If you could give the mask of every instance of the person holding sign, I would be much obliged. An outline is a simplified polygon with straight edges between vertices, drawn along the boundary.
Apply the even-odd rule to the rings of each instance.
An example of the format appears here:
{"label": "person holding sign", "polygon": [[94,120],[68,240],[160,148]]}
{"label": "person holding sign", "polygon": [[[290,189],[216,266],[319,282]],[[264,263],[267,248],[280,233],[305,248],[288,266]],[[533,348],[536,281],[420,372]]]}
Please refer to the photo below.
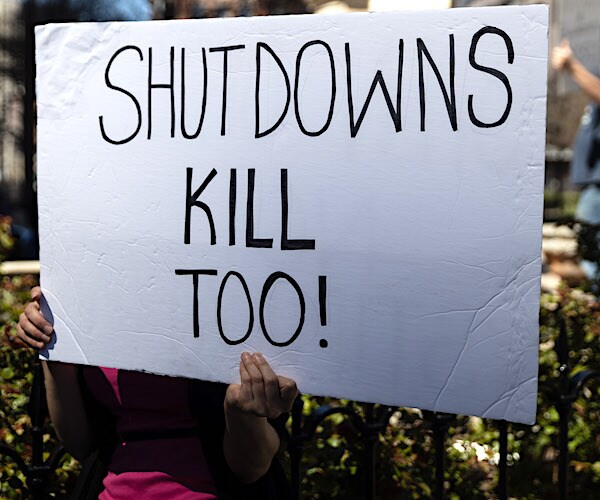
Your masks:
{"label": "person holding sign", "polygon": [[[185,499],[206,500],[218,498],[255,499],[286,498],[288,494],[285,476],[274,458],[280,444],[279,434],[298,392],[294,380],[276,375],[260,353],[243,353],[240,362],[240,384],[225,385],[114,369],[43,361],[48,407],[57,433],[68,451],[81,460],[97,449],[100,463],[105,463],[108,472],[104,478],[101,491],[95,492],[93,486],[75,493],[77,498],[97,496],[102,500],[129,499],[132,494],[142,494],[145,499]],[[53,329],[41,312],[42,289],[37,287],[32,290],[32,301],[26,306],[17,326],[18,335],[28,346],[40,349],[52,341]]]}
{"label": "person holding sign", "polygon": [[[567,72],[584,93],[592,100],[592,104],[586,108],[574,147],[573,158],[571,164],[571,182],[576,185],[583,186],[576,211],[576,219],[591,225],[600,224],[600,79],[589,71],[575,56],[568,41],[564,39],[560,46],[555,47],[552,52],[551,62],[554,69]],[[597,273],[597,264],[584,259],[581,264],[582,269],[588,278],[593,278]]]}

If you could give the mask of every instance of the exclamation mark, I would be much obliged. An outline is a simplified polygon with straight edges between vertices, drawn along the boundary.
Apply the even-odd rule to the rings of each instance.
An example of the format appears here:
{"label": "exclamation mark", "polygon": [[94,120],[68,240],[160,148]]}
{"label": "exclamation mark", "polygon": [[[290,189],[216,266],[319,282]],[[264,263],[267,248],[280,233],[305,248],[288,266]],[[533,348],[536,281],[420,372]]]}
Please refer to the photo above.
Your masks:
{"label": "exclamation mark", "polygon": [[[321,326],[327,326],[327,309],[326,305],[327,289],[327,280],[326,276],[319,276],[318,283],[319,281],[319,296],[320,316],[320,320]],[[329,345],[326,339],[321,339],[319,343],[321,348],[325,348]]]}

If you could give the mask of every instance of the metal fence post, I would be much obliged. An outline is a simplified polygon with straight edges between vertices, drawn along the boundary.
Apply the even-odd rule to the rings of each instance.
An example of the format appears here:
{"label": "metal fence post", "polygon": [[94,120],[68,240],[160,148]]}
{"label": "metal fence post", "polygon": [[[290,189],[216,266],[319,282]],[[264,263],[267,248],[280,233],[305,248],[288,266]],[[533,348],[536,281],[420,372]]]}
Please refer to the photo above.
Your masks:
{"label": "metal fence post", "polygon": [[443,413],[434,413],[433,430],[435,453],[435,499],[442,500],[445,498],[445,447],[446,435],[451,423],[454,419],[455,415]]}
{"label": "metal fence post", "polygon": [[43,499],[48,479],[48,473],[43,466],[43,435],[44,407],[45,393],[42,368],[40,362],[36,358],[34,366],[34,376],[31,394],[30,395],[29,410],[32,426],[32,461],[29,467],[28,484],[34,499]]}
{"label": "metal fence post", "polygon": [[559,336],[557,342],[556,349],[559,365],[558,395],[555,405],[559,414],[559,450],[558,465],[559,499],[564,500],[568,499],[569,457],[568,441],[569,423],[572,410],[572,405],[587,382],[600,378],[600,370],[589,369],[580,371],[570,377],[568,361],[569,352],[567,323],[561,314],[559,320]]}
{"label": "metal fence post", "polygon": [[499,424],[499,465],[498,496],[500,500],[507,500],[507,466],[508,444],[508,424],[506,420],[500,420],[498,426]]}
{"label": "metal fence post", "polygon": [[364,436],[365,442],[365,461],[366,473],[365,496],[366,500],[374,500],[376,496],[376,445],[379,432],[378,426],[374,425],[374,404],[370,403],[365,405],[365,409],[366,423]]}
{"label": "metal fence post", "polygon": [[559,396],[556,405],[559,416],[559,458],[558,456],[559,496],[560,500],[566,500],[567,496],[568,478],[568,423],[570,412],[570,401],[568,401],[569,388],[568,347],[568,336],[566,321],[561,313],[559,316],[559,336],[557,340],[556,351],[559,364]]}
{"label": "metal fence post", "polygon": [[29,465],[19,454],[16,450],[6,445],[0,443],[0,452],[13,460],[26,478],[26,484],[30,492],[30,497],[34,500],[43,500],[48,498],[47,491],[49,482],[58,464],[65,453],[63,445],[57,445],[48,459],[44,462],[43,451],[44,424],[46,415],[45,395],[42,366],[37,359],[34,366],[34,377],[29,401],[28,410],[32,425],[32,456]]}
{"label": "metal fence post", "polygon": [[295,500],[299,500],[301,496],[301,461],[305,445],[305,439],[302,428],[302,420],[304,404],[300,394],[294,402],[291,413],[291,434],[288,443],[288,452],[290,456],[291,470],[291,481],[293,497]]}

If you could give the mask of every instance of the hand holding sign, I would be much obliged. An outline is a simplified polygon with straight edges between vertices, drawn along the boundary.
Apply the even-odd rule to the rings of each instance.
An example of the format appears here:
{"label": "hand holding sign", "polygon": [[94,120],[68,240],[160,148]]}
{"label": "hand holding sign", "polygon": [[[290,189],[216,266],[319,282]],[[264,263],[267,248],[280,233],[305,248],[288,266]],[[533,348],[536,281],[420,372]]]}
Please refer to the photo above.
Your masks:
{"label": "hand holding sign", "polygon": [[287,377],[277,376],[273,371],[262,354],[258,353],[251,354],[243,352],[240,363],[240,384],[231,384],[228,388],[225,403],[225,409],[229,412],[239,411],[253,414],[256,416],[274,419],[283,413],[289,412],[298,393],[295,382]]}
{"label": "hand holding sign", "polygon": [[42,297],[42,292],[40,287],[34,287],[31,292],[32,302],[28,303],[19,318],[19,321],[16,327],[19,338],[28,346],[38,349],[43,349],[51,340],[51,336],[53,333],[52,325],[44,317],[41,311],[40,304]]}

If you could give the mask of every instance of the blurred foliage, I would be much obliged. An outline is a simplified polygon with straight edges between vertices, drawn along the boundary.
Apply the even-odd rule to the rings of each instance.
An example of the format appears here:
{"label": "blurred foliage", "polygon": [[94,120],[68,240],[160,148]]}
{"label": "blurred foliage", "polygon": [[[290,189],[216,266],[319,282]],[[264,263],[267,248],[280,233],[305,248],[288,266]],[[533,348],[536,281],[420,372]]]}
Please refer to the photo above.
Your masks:
{"label": "blurred foliage", "polygon": [[575,218],[577,203],[580,195],[579,191],[555,191],[546,189],[544,192],[544,222],[567,220]]}
{"label": "blurred foliage", "polygon": [[0,214],[0,263],[4,261],[10,253],[13,248],[15,244],[15,240],[12,235],[11,226],[12,220],[10,217],[6,216]]}
{"label": "blurred foliage", "polygon": [[[37,277],[29,275],[21,276],[0,276],[0,444],[9,446],[18,452],[23,459],[29,463],[32,456],[32,447],[31,422],[27,410],[33,379],[33,366],[37,354],[33,350],[22,347],[16,336],[15,324],[29,298],[31,288],[37,284]],[[0,453],[0,499],[18,499],[27,497],[26,478],[11,458]],[[61,462],[49,485],[49,497],[63,498],[71,487],[78,469],[78,464],[67,455]],[[10,219],[0,217],[0,264],[11,248],[13,241],[10,232]],[[44,436],[44,447],[43,458],[47,459],[58,442],[49,424],[45,427],[49,430]]]}
{"label": "blurred foliage", "polygon": [[[554,405],[557,395],[559,365],[555,348],[559,334],[559,320],[566,321],[569,344],[569,365],[571,374],[583,369],[600,367],[600,308],[595,297],[580,290],[562,288],[557,295],[542,295],[540,312],[540,385],[537,421],[533,426],[510,424],[509,429],[509,492],[512,499],[557,498],[558,414]],[[35,352],[18,346],[14,326],[37,280],[31,276],[2,276],[0,280],[0,356],[0,444],[10,445],[28,462],[31,458],[31,423],[27,413]],[[395,412],[377,443],[377,498],[400,500],[432,497],[434,493],[434,446],[431,420],[419,410],[404,408]],[[327,418],[317,428],[316,436],[307,445],[302,464],[302,497],[308,499],[361,499],[365,497],[364,445],[350,419],[336,414]],[[455,419],[447,433],[445,478],[449,498],[496,498],[499,452],[499,433],[494,421],[462,416]],[[569,436],[570,468],[570,497],[579,499],[596,498],[600,485],[600,383],[585,388],[573,405]],[[14,499],[27,497],[25,478],[9,457],[0,456],[0,498]],[[78,473],[78,464],[67,455],[51,479],[49,495],[61,499],[70,489]],[[322,404],[345,405],[364,418],[364,407],[359,403],[304,396],[304,412],[307,417]],[[12,246],[8,220],[0,218],[0,253]],[[46,427],[44,458],[55,448],[57,441],[49,423]]]}

